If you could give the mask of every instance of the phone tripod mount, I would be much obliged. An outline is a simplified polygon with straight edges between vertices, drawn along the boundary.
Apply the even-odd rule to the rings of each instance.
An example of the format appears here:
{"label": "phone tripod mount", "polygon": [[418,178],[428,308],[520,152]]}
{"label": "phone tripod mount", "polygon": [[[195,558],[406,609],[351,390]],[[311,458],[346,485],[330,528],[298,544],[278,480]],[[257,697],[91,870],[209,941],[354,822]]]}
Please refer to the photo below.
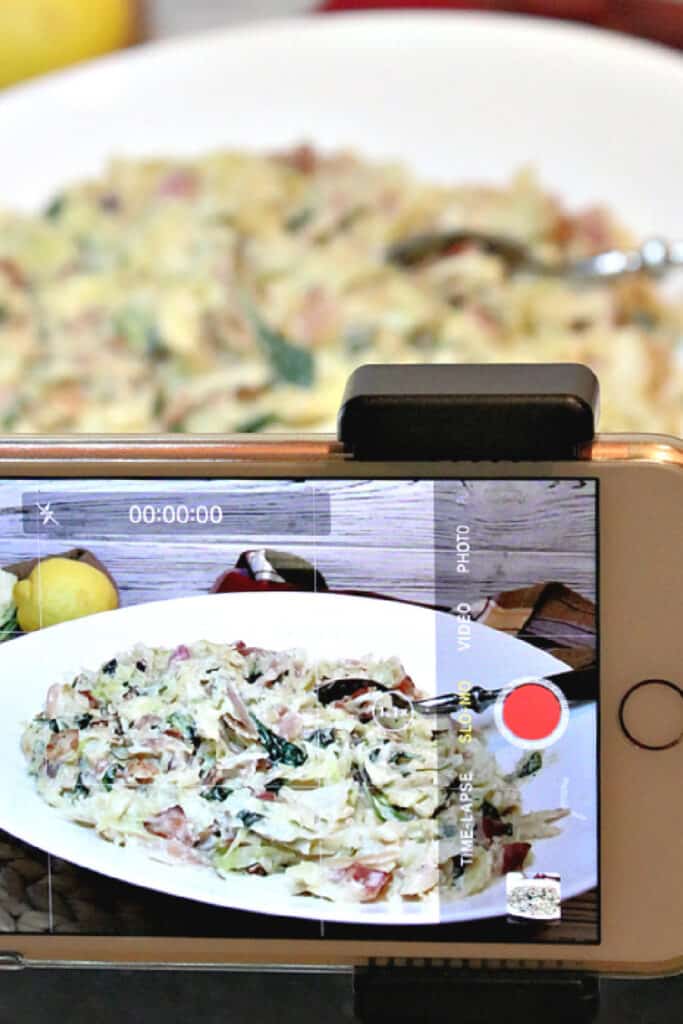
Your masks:
{"label": "phone tripod mount", "polygon": [[594,438],[599,390],[597,378],[587,367],[577,364],[429,365],[368,365],[357,369],[348,380],[338,419],[338,438],[355,458],[365,460],[539,461],[572,459]]}
{"label": "phone tripod mount", "polygon": [[[534,365],[370,365],[359,368],[349,379],[338,418],[338,437],[347,452],[360,461],[563,461],[575,459],[594,438],[599,389],[597,378],[587,367],[572,364]],[[525,1024],[531,1019],[546,1019],[561,1024],[587,1024],[595,1018],[599,1007],[599,988],[597,976],[524,964],[519,969],[490,964],[426,960],[373,962],[354,971],[354,1001],[356,1016],[365,1024],[375,1024],[379,1018],[408,1023],[439,1020],[444,1014],[456,1014],[459,1024],[488,1024],[495,1020]]]}

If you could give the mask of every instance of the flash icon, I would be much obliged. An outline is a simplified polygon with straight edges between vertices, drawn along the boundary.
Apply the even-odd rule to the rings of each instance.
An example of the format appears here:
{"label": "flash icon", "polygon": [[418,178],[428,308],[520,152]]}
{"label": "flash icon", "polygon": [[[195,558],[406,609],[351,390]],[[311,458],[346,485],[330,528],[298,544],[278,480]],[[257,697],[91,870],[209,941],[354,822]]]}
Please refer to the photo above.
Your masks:
{"label": "flash icon", "polygon": [[50,501],[43,505],[39,502],[36,502],[39,517],[43,526],[47,526],[51,525],[58,526],[59,524],[54,512],[51,507]]}

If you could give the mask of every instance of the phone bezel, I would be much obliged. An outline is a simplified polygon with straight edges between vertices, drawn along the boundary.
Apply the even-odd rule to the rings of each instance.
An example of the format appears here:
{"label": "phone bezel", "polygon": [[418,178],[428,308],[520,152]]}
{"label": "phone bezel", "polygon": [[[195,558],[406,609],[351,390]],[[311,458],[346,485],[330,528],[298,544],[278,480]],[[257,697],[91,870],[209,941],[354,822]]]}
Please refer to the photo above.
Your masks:
{"label": "phone bezel", "polygon": [[[594,477],[614,483],[647,472],[647,488],[636,488],[625,529],[632,532],[647,516],[653,488],[674,494],[662,512],[674,543],[677,537],[676,501],[680,507],[683,461],[683,442],[670,438],[646,436],[604,436],[584,448],[576,461],[549,463],[358,463],[347,456],[335,439],[323,435],[261,438],[216,436],[16,437],[0,438],[0,477],[274,477],[292,476],[325,477]],[[353,966],[378,957],[425,957],[508,966],[513,964],[647,974],[675,973],[683,968],[683,957],[675,923],[683,918],[683,895],[662,905],[653,917],[652,890],[640,883],[628,909],[635,922],[632,936],[623,923],[624,894],[613,895],[612,874],[616,864],[622,884],[623,862],[601,841],[602,939],[598,945],[538,945],[491,943],[350,942],[92,937],[15,935],[0,944],[30,963],[96,962],[101,964],[144,963],[195,965]],[[602,680],[615,675],[615,685],[601,696],[601,791],[604,805],[608,766],[626,760],[637,776],[647,775],[645,791],[655,793],[662,818],[674,794],[676,747],[647,760],[649,751],[625,748],[610,714],[618,701],[616,677],[624,668],[612,672],[609,656]],[[625,622],[618,610],[626,579],[610,545],[602,544],[600,603],[610,610],[610,622]],[[661,545],[662,522],[658,542],[648,548],[651,571],[639,583],[642,597],[653,596],[658,565],[664,571],[683,556],[679,545]],[[660,661],[674,666],[676,630],[670,630],[658,644]],[[675,867],[676,838],[674,821],[670,844],[659,844],[667,863],[659,874],[664,876]],[[601,836],[622,831],[611,810],[602,816]],[[614,522],[609,502],[602,502],[601,541],[607,540],[607,516]],[[613,627],[602,622],[603,650]],[[649,954],[643,947],[642,934],[653,936]],[[645,862],[641,847],[631,849]]]}

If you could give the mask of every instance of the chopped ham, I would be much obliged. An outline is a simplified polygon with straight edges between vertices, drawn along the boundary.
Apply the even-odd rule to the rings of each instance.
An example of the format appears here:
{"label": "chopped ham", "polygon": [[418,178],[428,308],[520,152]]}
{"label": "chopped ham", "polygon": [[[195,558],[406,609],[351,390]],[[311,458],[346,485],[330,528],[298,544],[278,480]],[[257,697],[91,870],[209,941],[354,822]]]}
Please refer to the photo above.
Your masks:
{"label": "chopped ham", "polygon": [[226,694],[230,701],[233,711],[231,717],[239,723],[249,735],[256,736],[257,734],[256,730],[247,707],[237,690],[231,683],[227,682],[225,685]]}
{"label": "chopped ham", "polygon": [[206,864],[206,857],[191,846],[174,839],[158,839],[150,837],[145,841],[149,847],[152,857],[157,860],[164,863],[173,863],[178,862],[194,864]]}
{"label": "chopped ham", "polygon": [[299,342],[314,346],[323,342],[327,338],[333,336],[338,326],[340,311],[339,302],[327,291],[323,287],[316,285],[306,291],[302,299],[300,309],[292,325],[292,332]]}
{"label": "chopped ham", "polygon": [[57,714],[59,700],[62,690],[62,685],[57,683],[50,686],[47,694],[45,710],[49,718],[55,718]]}
{"label": "chopped ham", "polygon": [[152,714],[146,714],[135,722],[135,729],[141,729],[150,728],[161,724],[162,720],[159,716]]}
{"label": "chopped ham", "polygon": [[238,641],[234,646],[238,653],[245,657],[256,653],[258,654],[265,653],[264,649],[257,647],[249,646],[243,641]]}
{"label": "chopped ham", "polygon": [[597,251],[609,248],[613,243],[613,231],[609,215],[603,208],[595,207],[587,210],[577,216],[574,220],[574,236],[580,240],[585,241],[592,250]]}
{"label": "chopped ham", "polygon": [[191,657],[191,653],[188,647],[183,644],[179,644],[169,658],[169,664],[175,661],[182,661],[187,660]]}
{"label": "chopped ham", "polygon": [[299,714],[286,708],[282,708],[279,713],[278,720],[278,732],[288,740],[291,741],[295,739],[300,735],[303,724],[303,720]]}

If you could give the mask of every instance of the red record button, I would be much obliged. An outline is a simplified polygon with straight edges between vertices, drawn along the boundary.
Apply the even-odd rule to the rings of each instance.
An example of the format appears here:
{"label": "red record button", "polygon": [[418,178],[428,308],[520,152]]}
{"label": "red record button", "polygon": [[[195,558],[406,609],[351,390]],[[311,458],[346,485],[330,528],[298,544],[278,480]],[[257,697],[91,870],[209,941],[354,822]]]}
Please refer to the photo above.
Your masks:
{"label": "red record button", "polygon": [[503,719],[509,730],[521,739],[530,740],[542,739],[551,735],[559,725],[562,709],[559,699],[551,690],[537,683],[529,683],[518,686],[509,693],[503,704]]}
{"label": "red record button", "polygon": [[539,749],[555,742],[565,730],[569,716],[567,703],[563,693],[554,684],[544,680],[532,680],[526,679],[513,684],[502,693],[497,702],[494,713],[499,730],[509,742],[526,749]]}

